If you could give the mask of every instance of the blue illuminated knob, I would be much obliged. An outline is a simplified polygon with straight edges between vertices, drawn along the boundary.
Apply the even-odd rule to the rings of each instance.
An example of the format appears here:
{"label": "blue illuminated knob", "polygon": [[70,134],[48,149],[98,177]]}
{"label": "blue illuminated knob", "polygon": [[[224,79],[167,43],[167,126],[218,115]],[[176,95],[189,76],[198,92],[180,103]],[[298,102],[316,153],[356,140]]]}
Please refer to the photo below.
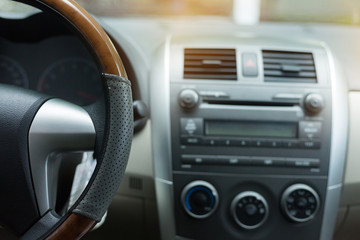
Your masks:
{"label": "blue illuminated knob", "polygon": [[203,181],[194,181],[185,186],[182,192],[181,197],[181,201],[186,212],[191,216],[195,218],[205,218],[211,215],[216,209],[218,205],[218,194],[214,186],[207,182]]}

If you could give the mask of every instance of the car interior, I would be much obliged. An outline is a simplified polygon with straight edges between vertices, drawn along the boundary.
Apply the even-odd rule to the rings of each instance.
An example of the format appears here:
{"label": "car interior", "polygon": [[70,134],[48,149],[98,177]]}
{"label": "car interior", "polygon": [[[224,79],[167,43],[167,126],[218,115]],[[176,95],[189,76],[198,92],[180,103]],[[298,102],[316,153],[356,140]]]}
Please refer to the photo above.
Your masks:
{"label": "car interior", "polygon": [[55,239],[196,240],[360,240],[360,106],[360,27],[360,2],[356,0],[149,0],[0,0],[0,186],[3,191],[0,198],[0,239],[9,240]]}

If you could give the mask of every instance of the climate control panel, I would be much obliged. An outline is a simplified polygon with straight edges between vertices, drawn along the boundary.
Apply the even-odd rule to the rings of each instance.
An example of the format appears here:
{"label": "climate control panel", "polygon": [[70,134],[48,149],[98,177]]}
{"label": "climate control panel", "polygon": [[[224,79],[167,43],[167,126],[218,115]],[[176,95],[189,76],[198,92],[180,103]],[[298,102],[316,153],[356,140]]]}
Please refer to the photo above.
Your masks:
{"label": "climate control panel", "polygon": [[196,177],[188,174],[176,173],[174,177],[175,182],[174,191],[179,194],[174,195],[176,210],[176,226],[181,237],[199,240],[210,240],[226,239],[230,240],[245,239],[274,239],[283,240],[292,239],[301,240],[300,236],[310,240],[318,240],[320,232],[317,227],[321,222],[323,211],[324,202],[321,197],[324,193],[322,189],[326,186],[326,180],[318,179],[311,183],[304,178],[299,178],[297,182],[286,177],[274,178],[266,176],[259,176],[255,179],[251,176],[237,176],[233,175],[221,176],[214,174],[200,174]]}

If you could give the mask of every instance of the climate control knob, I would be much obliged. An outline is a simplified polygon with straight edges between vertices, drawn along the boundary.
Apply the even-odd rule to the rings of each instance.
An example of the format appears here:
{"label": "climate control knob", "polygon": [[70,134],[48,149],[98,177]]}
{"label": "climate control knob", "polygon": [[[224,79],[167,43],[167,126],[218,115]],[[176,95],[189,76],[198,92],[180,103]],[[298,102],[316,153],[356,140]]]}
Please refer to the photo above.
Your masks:
{"label": "climate control knob", "polygon": [[233,199],[230,208],[233,217],[236,223],[241,227],[247,229],[254,229],[260,227],[266,220],[268,216],[269,211],[267,202],[263,196],[256,192],[252,191],[247,191],[239,194]]}
{"label": "climate control knob", "polygon": [[324,101],[323,97],[319,94],[315,93],[310,93],[305,97],[304,104],[307,111],[311,113],[317,113],[321,111],[323,109],[324,105]]}
{"label": "climate control knob", "polygon": [[181,201],[186,212],[192,217],[200,219],[205,218],[211,215],[216,209],[218,205],[219,200],[218,198],[218,194],[214,186],[207,182],[201,180],[192,182],[185,186],[182,192],[181,197]]}
{"label": "climate control knob", "polygon": [[199,96],[197,92],[195,90],[191,89],[185,89],[181,91],[179,95],[179,103],[181,107],[188,110],[193,108],[196,107],[199,101]]}
{"label": "climate control knob", "polygon": [[281,203],[283,211],[287,217],[291,220],[295,222],[306,222],[314,218],[319,208],[320,204],[319,196],[314,189],[307,185],[303,184],[294,184],[287,188],[284,192],[282,196]]}

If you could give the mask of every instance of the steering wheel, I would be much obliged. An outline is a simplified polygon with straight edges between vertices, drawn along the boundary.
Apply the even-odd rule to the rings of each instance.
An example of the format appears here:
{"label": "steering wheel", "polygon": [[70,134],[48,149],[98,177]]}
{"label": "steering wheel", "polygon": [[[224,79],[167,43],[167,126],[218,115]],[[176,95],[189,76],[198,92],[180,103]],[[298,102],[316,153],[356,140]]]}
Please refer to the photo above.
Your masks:
{"label": "steering wheel", "polygon": [[[95,56],[99,67],[103,73],[101,77],[104,95],[102,101],[86,109],[59,99],[12,86],[0,85],[0,188],[2,192],[0,199],[0,225],[13,232],[22,239],[79,239],[92,229],[96,223],[101,220],[117,190],[125,170],[130,151],[133,132],[133,111],[131,87],[121,60],[109,38],[102,28],[85,10],[72,0],[18,0],[54,14],[77,33]],[[87,186],[74,205],[62,216],[57,215],[49,202],[51,162],[47,157],[51,153],[59,151],[78,151],[94,149],[97,162],[94,172]]]}

